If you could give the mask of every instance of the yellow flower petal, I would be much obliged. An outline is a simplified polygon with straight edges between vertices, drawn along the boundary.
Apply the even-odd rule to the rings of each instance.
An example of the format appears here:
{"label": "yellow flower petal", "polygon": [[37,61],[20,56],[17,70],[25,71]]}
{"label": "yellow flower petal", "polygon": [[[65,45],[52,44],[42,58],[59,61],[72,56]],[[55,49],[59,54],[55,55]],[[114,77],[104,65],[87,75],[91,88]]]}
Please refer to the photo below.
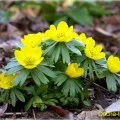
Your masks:
{"label": "yellow flower petal", "polygon": [[81,33],[79,36],[80,39],[82,40],[86,40],[87,38],[85,34],[86,33]]}
{"label": "yellow flower petal", "polygon": [[18,50],[17,49],[14,53],[15,56],[17,61],[22,65],[23,62],[22,62],[24,59],[24,54],[20,51]]}
{"label": "yellow flower petal", "polygon": [[103,48],[103,46],[102,45],[98,45],[94,48],[97,52],[101,52]]}
{"label": "yellow flower petal", "polygon": [[120,59],[117,57],[115,57],[111,55],[108,59],[107,62],[107,66],[110,72],[115,73],[116,73],[120,72]]}
{"label": "yellow flower petal", "polygon": [[42,54],[42,49],[39,47],[33,48],[29,47],[25,47],[25,48],[20,49],[22,50],[17,50],[14,52],[16,60],[17,60],[19,64],[28,69],[33,69],[34,68],[42,62],[43,58],[42,56],[41,58]]}
{"label": "yellow flower petal", "polygon": [[73,31],[73,26],[70,26],[69,31],[73,32],[71,31]]}
{"label": "yellow flower petal", "polygon": [[94,60],[96,60],[96,61],[101,59],[105,57],[105,53],[104,52],[100,52],[98,55],[94,56]]}
{"label": "yellow flower petal", "polygon": [[64,30],[64,31],[68,30],[68,26],[66,22],[62,21],[58,24],[57,29],[58,30]]}
{"label": "yellow flower petal", "polygon": [[44,39],[48,39],[48,38],[53,40],[57,42],[71,42],[69,41],[73,40],[73,37],[74,39],[77,34],[73,31],[73,26],[68,27],[67,23],[65,21],[61,21],[57,26],[56,28],[53,24],[52,26],[51,24],[50,29],[45,32]]}
{"label": "yellow flower petal", "polygon": [[1,73],[3,74],[0,74],[0,88],[7,89],[9,89],[13,87],[13,84],[12,84],[14,77],[13,75],[5,76],[5,73]]}
{"label": "yellow flower petal", "polygon": [[95,47],[95,41],[92,37],[88,37],[90,38],[87,38],[86,43],[86,47],[92,48]]}
{"label": "yellow flower petal", "polygon": [[103,47],[101,46],[103,45],[96,45],[95,47],[95,42],[92,38],[88,38],[86,42],[86,46],[84,52],[85,50],[85,55],[89,58],[95,60],[99,60],[105,57],[105,53],[103,52],[101,52]]}
{"label": "yellow flower petal", "polygon": [[40,45],[43,39],[43,34],[42,33],[38,33],[36,34],[32,34],[24,35],[24,37],[25,38],[21,39],[21,41],[23,45],[29,47],[27,46],[31,47],[35,47]]}
{"label": "yellow flower petal", "polygon": [[50,25],[50,30],[55,31],[56,31],[56,27],[54,25]]}
{"label": "yellow flower petal", "polygon": [[81,33],[81,34],[75,37],[75,39],[79,41],[84,43],[85,45],[86,43],[87,38],[85,34],[86,33]]}
{"label": "yellow flower petal", "polygon": [[79,68],[78,64],[77,63],[73,63],[71,64],[67,67],[67,68],[65,73],[71,78],[76,78],[82,76],[84,72],[84,69],[83,68]]}

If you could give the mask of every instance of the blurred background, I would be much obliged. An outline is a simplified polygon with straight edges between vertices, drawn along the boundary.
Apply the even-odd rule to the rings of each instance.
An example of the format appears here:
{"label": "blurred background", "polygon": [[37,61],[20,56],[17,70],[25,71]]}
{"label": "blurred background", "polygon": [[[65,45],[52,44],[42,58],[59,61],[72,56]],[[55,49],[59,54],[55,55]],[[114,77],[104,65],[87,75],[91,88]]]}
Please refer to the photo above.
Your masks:
{"label": "blurred background", "polygon": [[78,0],[28,0],[15,0],[17,1],[9,0],[2,0],[4,1],[0,1],[0,67],[7,63],[9,59],[13,54],[13,49],[20,39],[24,34],[42,32],[49,28],[50,23],[51,24],[57,25],[60,21],[64,20],[65,21],[70,25],[74,25],[74,29],[77,33],[81,33],[83,32],[87,34],[87,36],[91,36],[99,43],[104,45],[104,48],[106,52],[119,55],[120,39],[120,3],[119,1],[111,0]]}

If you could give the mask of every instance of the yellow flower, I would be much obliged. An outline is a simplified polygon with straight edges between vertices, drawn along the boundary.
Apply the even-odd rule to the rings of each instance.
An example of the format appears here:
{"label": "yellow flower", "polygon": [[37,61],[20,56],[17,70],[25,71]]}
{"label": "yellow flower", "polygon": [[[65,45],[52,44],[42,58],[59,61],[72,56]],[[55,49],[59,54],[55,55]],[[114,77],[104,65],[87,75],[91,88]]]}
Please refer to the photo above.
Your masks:
{"label": "yellow flower", "polygon": [[87,41],[92,39],[92,37],[89,37],[87,38],[85,33],[81,33],[81,34],[75,37],[75,39],[79,41],[84,43],[85,45]]}
{"label": "yellow flower", "polygon": [[107,62],[107,66],[110,72],[115,73],[116,73],[120,72],[120,59],[117,57],[115,57],[111,55],[108,59]]}
{"label": "yellow flower", "polygon": [[33,48],[29,47],[25,47],[20,50],[15,50],[14,55],[15,53],[15,57],[19,64],[23,66],[28,69],[30,69],[34,68],[39,64],[40,64],[43,59],[44,58],[40,56],[42,56],[42,51],[40,47]]}
{"label": "yellow flower", "polygon": [[13,75],[5,76],[5,73],[1,73],[0,76],[0,88],[7,89],[9,89],[13,87],[12,81],[14,78],[14,76]]}
{"label": "yellow flower", "polygon": [[80,35],[76,36],[76,40],[77,40],[84,43],[85,45],[86,41],[87,37],[86,37],[85,33],[81,33]]}
{"label": "yellow flower", "polygon": [[79,67],[77,63],[73,63],[69,65],[66,70],[66,74],[70,77],[72,78],[76,78],[82,76],[84,72],[84,69],[83,68],[79,68]]}
{"label": "yellow flower", "polygon": [[42,41],[43,37],[43,33],[38,33],[36,34],[32,34],[24,35],[24,37],[21,41],[24,46],[36,47],[36,46],[40,45],[40,44]]}
{"label": "yellow flower", "polygon": [[53,41],[60,42],[69,42],[74,38],[76,38],[74,37],[78,35],[73,31],[73,26],[68,27],[67,23],[63,21],[61,21],[56,28],[53,24],[52,26],[51,24],[50,29],[45,32],[45,38],[55,40]]}
{"label": "yellow flower", "polygon": [[103,52],[101,52],[103,48],[102,45],[96,45],[95,47],[95,42],[91,37],[90,39],[86,41],[86,45],[85,50],[84,50],[87,57],[92,59],[95,60],[99,60],[105,57],[105,53]]}

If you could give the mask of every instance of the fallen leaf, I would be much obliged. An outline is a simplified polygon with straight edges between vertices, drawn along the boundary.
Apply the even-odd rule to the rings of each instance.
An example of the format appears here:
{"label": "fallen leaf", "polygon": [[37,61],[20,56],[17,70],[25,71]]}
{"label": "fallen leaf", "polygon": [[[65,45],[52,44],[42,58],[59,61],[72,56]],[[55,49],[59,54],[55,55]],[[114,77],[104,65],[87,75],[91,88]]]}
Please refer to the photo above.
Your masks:
{"label": "fallen leaf", "polygon": [[120,16],[118,15],[112,15],[114,16],[105,17],[103,18],[104,22],[108,23],[106,24],[116,25],[116,26],[120,25]]}
{"label": "fallen leaf", "polygon": [[95,29],[94,29],[96,33],[105,38],[109,38],[116,39],[118,37],[116,35],[107,31],[106,31],[103,29],[99,27],[95,27]]}
{"label": "fallen leaf", "polygon": [[77,116],[78,119],[76,120],[98,120],[103,117],[97,115],[101,114],[99,113],[103,111],[99,110],[93,110],[91,111],[83,111],[79,114]]}
{"label": "fallen leaf", "polygon": [[64,117],[68,116],[69,112],[69,111],[64,109],[61,107],[57,106],[53,106],[49,105],[48,107],[54,112],[58,114],[59,116]]}
{"label": "fallen leaf", "polygon": [[120,99],[118,100],[117,101],[113,103],[105,109],[105,111],[106,113],[115,112],[119,111],[120,113]]}
{"label": "fallen leaf", "polygon": [[93,28],[91,27],[90,27],[86,26],[88,27],[76,24],[74,27],[74,31],[78,33],[84,33],[88,35],[86,36],[94,36],[93,32]]}
{"label": "fallen leaf", "polygon": [[0,116],[3,116],[6,110],[7,110],[8,104],[6,103],[1,106],[0,107]]}

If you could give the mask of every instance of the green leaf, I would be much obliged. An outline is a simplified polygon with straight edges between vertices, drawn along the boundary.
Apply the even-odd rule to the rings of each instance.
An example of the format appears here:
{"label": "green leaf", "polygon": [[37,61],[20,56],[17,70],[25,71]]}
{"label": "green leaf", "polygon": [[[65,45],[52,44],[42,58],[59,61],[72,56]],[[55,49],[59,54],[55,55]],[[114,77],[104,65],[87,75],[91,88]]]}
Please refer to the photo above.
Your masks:
{"label": "green leaf", "polygon": [[95,62],[100,65],[106,64],[106,58],[102,58],[104,59],[101,59]]}
{"label": "green leaf", "polygon": [[103,65],[101,64],[106,64],[107,60],[106,62],[106,58],[102,58],[104,59],[101,59],[95,62],[98,64]]}
{"label": "green leaf", "polygon": [[81,56],[76,56],[78,55],[74,56],[72,54],[72,58],[71,59],[79,64],[82,64],[83,60],[84,62],[86,58],[87,57],[83,55]]}
{"label": "green leaf", "polygon": [[118,75],[114,74],[113,75],[115,79],[118,83],[120,86],[120,77]]}
{"label": "green leaf", "polygon": [[55,61],[55,64],[58,60],[60,55],[60,50],[61,46],[60,48],[60,43],[56,45],[55,44],[55,48],[49,52],[51,56],[51,61]]}
{"label": "green leaf", "polygon": [[80,93],[81,92],[81,88],[82,90],[83,88],[81,84],[81,80],[79,78],[78,80],[74,80],[75,85],[74,83],[74,85],[77,93]]}
{"label": "green leaf", "polygon": [[39,106],[40,104],[44,104],[43,103],[42,99],[38,96],[35,96],[34,99],[33,103],[33,107],[35,107],[35,108]]}
{"label": "green leaf", "polygon": [[25,106],[25,111],[28,111],[32,105],[34,100],[34,98],[31,98],[27,104]]}
{"label": "green leaf", "polygon": [[10,12],[2,10],[0,10],[0,23],[6,24],[7,23],[8,23],[12,15]]}
{"label": "green leaf", "polygon": [[48,85],[45,84],[39,87],[38,88],[36,92],[36,93],[38,96],[45,93],[45,91],[46,93],[48,89]]}
{"label": "green leaf", "polygon": [[82,90],[80,90],[82,87],[79,82],[76,81],[78,80],[72,79],[68,79],[64,84],[62,90],[62,91],[65,96],[68,96],[69,93],[71,97],[73,97],[77,94],[75,93],[78,93]]}
{"label": "green leaf", "polygon": [[67,75],[63,74],[61,75],[60,75],[56,78],[55,79],[55,85],[56,83],[58,87],[59,86],[65,82],[68,77]]}
{"label": "green leaf", "polygon": [[91,106],[91,103],[87,100],[85,100],[83,101],[84,105],[89,106]]}
{"label": "green leaf", "polygon": [[40,111],[44,111],[47,107],[47,105],[43,104],[41,104],[40,109]]}
{"label": "green leaf", "polygon": [[17,62],[15,58],[14,57],[9,60],[11,62]]}
{"label": "green leaf", "polygon": [[60,55],[60,51],[61,47],[59,43],[55,50],[55,55],[56,53],[55,58],[55,64],[58,60]]}
{"label": "green leaf", "polygon": [[49,99],[46,101],[45,102],[46,105],[50,105],[55,106],[56,104],[54,103],[57,103],[57,100],[53,99]]}
{"label": "green leaf", "polygon": [[[69,82],[68,84],[69,81],[66,81],[64,84],[63,88],[62,89],[62,93],[66,96],[68,96],[70,88],[69,86]],[[73,89],[72,87],[71,89]]]}
{"label": "green leaf", "polygon": [[9,75],[14,74],[19,71],[23,69],[23,67],[21,66],[17,66],[12,68],[11,68],[4,74]]}
{"label": "green leaf", "polygon": [[120,78],[120,74],[118,73],[115,74]]}
{"label": "green leaf", "polygon": [[94,16],[99,17],[107,15],[108,13],[107,9],[105,9],[101,4],[95,3],[97,4],[89,4],[89,5],[88,9],[91,15]]}
{"label": "green leaf", "polygon": [[49,81],[45,75],[38,69],[35,69],[35,72],[38,74],[36,74],[39,79],[42,83],[47,84]]}
{"label": "green leaf", "polygon": [[84,74],[85,79],[87,77],[88,69],[88,61],[86,59],[83,63],[83,67],[85,71]]}
{"label": "green leaf", "polygon": [[37,67],[38,69],[46,75],[52,78],[55,78],[56,76],[55,72],[54,72],[48,68],[44,66],[41,66],[41,65]]}
{"label": "green leaf", "polygon": [[89,74],[90,80],[94,80],[94,69],[92,65],[92,61],[90,60],[89,59],[88,64]]}
{"label": "green leaf", "polygon": [[[55,54],[53,54],[57,45],[57,44],[55,46],[53,46],[47,54],[47,56],[51,58],[50,61],[52,61],[53,62],[55,57]],[[52,58],[51,57],[52,57]]]}
{"label": "green leaf", "polygon": [[46,40],[48,41],[43,41],[42,45],[43,44],[44,45],[45,43],[45,46],[50,46],[56,42],[51,39]]}
{"label": "green leaf", "polygon": [[22,87],[22,90],[24,90],[28,93],[26,94],[32,94],[30,95],[36,96],[36,90],[35,89],[32,85],[28,87],[24,86],[26,87]]}
{"label": "green leaf", "polygon": [[68,16],[76,22],[82,25],[86,25],[84,26],[88,25],[91,25],[92,23],[92,19],[87,9],[85,8],[72,8],[74,9],[69,9],[66,13]]}
{"label": "green leaf", "polygon": [[31,73],[33,79],[37,86],[40,86],[41,84],[41,82],[37,75],[36,71],[32,70]]}
{"label": "green leaf", "polygon": [[27,78],[30,72],[30,70],[24,69],[23,70],[22,69],[18,75],[17,75],[13,81],[13,83],[16,87],[19,83],[20,85],[21,86],[22,86]]}
{"label": "green leaf", "polygon": [[63,63],[70,63],[70,57],[68,49],[63,43],[61,46],[62,59]]}
{"label": "green leaf", "polygon": [[51,45],[45,50],[43,52],[44,55],[48,53],[57,43],[56,41],[55,43],[52,44],[54,45]]}
{"label": "green leaf", "polygon": [[15,90],[14,93],[15,91],[16,96],[21,102],[25,102],[25,99],[23,95],[19,90]]}
{"label": "green leaf", "polygon": [[112,75],[108,75],[110,76],[106,77],[106,81],[109,92],[110,91],[116,92],[117,90],[116,82],[114,76]]}
{"label": "green leaf", "polygon": [[46,59],[42,61],[40,65],[52,67],[56,67],[53,65],[53,62],[47,59]]}
{"label": "green leaf", "polygon": [[75,96],[76,92],[76,90],[74,82],[72,80],[68,83],[70,83],[69,86],[71,88],[70,91],[70,96]]}
{"label": "green leaf", "polygon": [[100,77],[99,72],[99,70],[97,66],[93,60],[92,62],[92,66],[94,70],[97,77],[99,78]]}
{"label": "green leaf", "polygon": [[63,16],[62,18],[57,19],[54,23],[55,27],[56,26],[62,21],[67,21],[68,17],[67,16]]}
{"label": "green leaf", "polygon": [[82,55],[79,49],[76,48],[72,45],[70,45],[66,44],[67,48],[74,53],[75,53],[80,56],[82,56]]}
{"label": "green leaf", "polygon": [[13,105],[15,108],[16,102],[16,97],[14,91],[11,90],[10,95],[12,107]]}
{"label": "green leaf", "polygon": [[48,14],[56,12],[56,7],[58,7],[54,4],[50,4],[46,2],[41,2],[40,5],[41,9],[46,13],[50,13]]}
{"label": "green leaf", "polygon": [[1,95],[3,99],[2,103],[3,102],[8,101],[10,94],[10,90],[6,90],[2,93],[1,94]]}
{"label": "green leaf", "polygon": [[5,69],[9,69],[17,66],[20,66],[18,62],[9,62],[7,65],[6,67],[5,65]]}
{"label": "green leaf", "polygon": [[102,70],[102,76],[105,77],[109,76],[111,73],[107,70],[103,71],[105,70]]}
{"label": "green leaf", "polygon": [[17,9],[19,8],[20,9],[33,8],[40,8],[40,2],[30,1],[25,1],[24,3],[20,2],[15,2],[15,4],[14,4],[10,7]]}
{"label": "green leaf", "polygon": [[67,43],[66,44],[75,46],[84,47],[85,46],[82,42],[75,40],[73,40]]}

